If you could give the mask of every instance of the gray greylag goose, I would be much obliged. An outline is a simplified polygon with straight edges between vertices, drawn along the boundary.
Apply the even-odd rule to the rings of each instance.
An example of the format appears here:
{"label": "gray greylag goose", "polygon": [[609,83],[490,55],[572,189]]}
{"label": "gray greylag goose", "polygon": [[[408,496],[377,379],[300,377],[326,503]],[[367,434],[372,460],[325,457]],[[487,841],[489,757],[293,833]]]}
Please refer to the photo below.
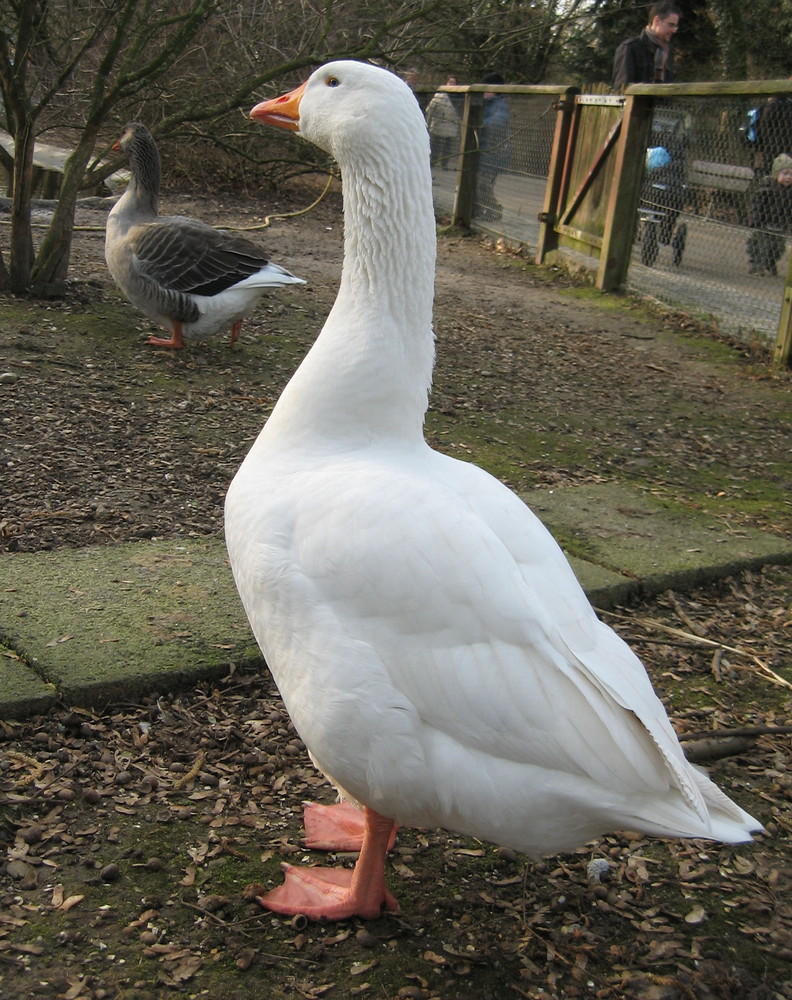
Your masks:
{"label": "gray greylag goose", "polygon": [[520,498],[480,468],[430,449],[422,433],[434,358],[432,311],[436,244],[428,134],[418,105],[407,85],[383,68],[342,60],[320,67],[300,89],[258,105],[250,114],[261,122],[298,132],[333,156],[342,170],[345,256],[338,295],[320,335],[285,389],[230,486],[225,507],[226,540],[235,580],[252,627],[294,723],[314,762],[358,812],[332,805],[305,820],[309,846],[348,850],[353,841],[361,848],[355,869],[287,866],[285,882],[259,900],[274,912],[320,918],[375,917],[397,905],[385,882],[385,857],[396,825],[449,829],[539,856],[573,850],[599,834],[618,829],[741,843],[762,827],[687,760],[641,662],[616,633],[598,619],[559,546]]}
{"label": "gray greylag goose", "polygon": [[184,216],[159,216],[160,160],[157,144],[145,125],[135,122],[127,124],[114,148],[126,153],[132,178],[126,190],[110,212],[106,228],[105,257],[111,275],[129,301],[154,322],[171,332],[170,338],[149,337],[148,344],[178,349],[184,346],[184,337],[201,340],[230,327],[230,345],[238,339],[244,317],[250,313],[267,288],[305,282],[280,266],[269,261],[258,247],[248,240]]}

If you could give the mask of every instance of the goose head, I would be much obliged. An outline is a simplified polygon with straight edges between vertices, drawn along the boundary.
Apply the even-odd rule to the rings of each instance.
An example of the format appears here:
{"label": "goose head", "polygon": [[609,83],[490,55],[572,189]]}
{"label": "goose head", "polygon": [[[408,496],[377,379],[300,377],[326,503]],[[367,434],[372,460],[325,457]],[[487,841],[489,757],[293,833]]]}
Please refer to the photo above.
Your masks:
{"label": "goose head", "polygon": [[122,152],[128,159],[132,168],[144,169],[147,174],[156,177],[157,185],[160,179],[161,163],[157,144],[149,130],[142,124],[138,122],[130,122],[125,125],[119,138],[113,145],[112,150]]}
{"label": "goose head", "polygon": [[161,162],[157,143],[147,128],[139,122],[130,122],[125,125],[119,138],[113,145],[112,149],[117,152],[122,152],[128,159],[131,175],[131,183],[129,187],[129,198],[138,200],[141,207],[156,215],[158,211],[158,203],[161,178]]}
{"label": "goose head", "polygon": [[343,166],[348,150],[360,151],[378,134],[388,136],[395,124],[422,132],[426,131],[423,117],[415,97],[406,84],[392,73],[370,64],[347,60],[340,60],[325,64],[317,70],[299,87],[285,95],[256,105],[249,114],[251,118],[260,122],[296,132],[331,155]]}

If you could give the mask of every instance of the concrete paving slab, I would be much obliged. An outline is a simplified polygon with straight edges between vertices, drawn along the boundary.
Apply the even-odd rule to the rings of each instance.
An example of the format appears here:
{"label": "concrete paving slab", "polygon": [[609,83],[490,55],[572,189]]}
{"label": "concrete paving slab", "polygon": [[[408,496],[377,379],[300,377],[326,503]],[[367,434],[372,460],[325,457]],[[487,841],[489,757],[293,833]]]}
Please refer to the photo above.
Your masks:
{"label": "concrete paving slab", "polygon": [[[73,150],[55,146],[47,143],[37,141],[34,148],[33,165],[40,170],[50,174],[60,175],[64,173],[67,160],[72,155]],[[122,193],[128,184],[132,174],[126,169],[119,169],[104,181],[105,186],[113,193]],[[0,129],[0,145],[9,156],[13,157],[15,153],[15,145],[13,137],[6,130]],[[42,186],[51,188],[53,192],[59,190],[59,180],[54,184]]]}
{"label": "concrete paving slab", "polygon": [[640,581],[571,555],[568,555],[568,559],[577,578],[594,608],[609,610],[639,598],[641,593]]}
{"label": "concrete paving slab", "polygon": [[[32,554],[10,554],[0,557],[0,640],[7,648],[0,647],[0,720],[46,710],[59,698],[73,705],[99,707],[225,675],[231,662],[243,667],[263,664],[235,589],[222,538],[152,541]],[[523,496],[556,535],[580,553],[569,561],[594,606],[605,609],[670,588],[681,590],[762,564],[792,562],[792,540],[754,530],[733,531],[717,519],[673,506],[646,492],[603,483],[559,490],[530,492]]]}
{"label": "concrete paving slab", "polygon": [[57,700],[57,692],[55,686],[40,679],[23,660],[19,654],[0,643],[0,720],[7,718],[20,718],[28,715],[44,713],[54,706]]}
{"label": "concrete paving slab", "polygon": [[[230,663],[245,664],[262,660],[235,589],[223,542],[218,539],[137,543],[44,553],[4,555],[0,560],[0,637],[28,664],[34,677],[54,685],[64,700],[75,705],[102,705],[224,674]],[[14,686],[18,678],[0,676],[0,718],[20,696]]]}
{"label": "concrete paving slab", "polygon": [[[231,663],[248,667],[263,662],[236,592],[222,539],[206,538],[183,541],[143,542],[45,553],[6,555],[0,558],[0,635],[10,647],[0,662],[0,718],[15,718],[46,710],[59,699],[78,706],[100,706],[225,675]],[[608,606],[627,599],[637,588],[636,582],[585,561],[572,559],[573,568],[596,606]]]}
{"label": "concrete paving slab", "polygon": [[529,491],[520,495],[557,537],[589,562],[639,584],[637,593],[644,598],[671,588],[683,590],[719,579],[739,571],[764,565],[792,562],[792,539],[741,526],[733,528],[723,519],[670,502],[649,492],[612,483],[603,483],[562,489]]}

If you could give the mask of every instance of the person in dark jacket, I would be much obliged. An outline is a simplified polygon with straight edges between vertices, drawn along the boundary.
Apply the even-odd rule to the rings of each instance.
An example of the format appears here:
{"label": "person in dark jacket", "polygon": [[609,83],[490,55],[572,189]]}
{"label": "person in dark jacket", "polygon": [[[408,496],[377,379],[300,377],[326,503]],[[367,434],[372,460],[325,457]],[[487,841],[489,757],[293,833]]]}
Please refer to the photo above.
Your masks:
{"label": "person in dark jacket", "polygon": [[422,91],[416,91],[416,87],[420,82],[420,77],[418,69],[413,66],[404,71],[403,78],[411,90],[412,90],[422,112],[425,113],[429,98],[428,94]]}
{"label": "person in dark jacket", "polygon": [[623,41],[616,50],[613,69],[613,90],[621,91],[633,83],[669,83],[674,81],[674,55],[671,42],[679,26],[680,10],[669,0],[661,0],[650,8],[648,24],[639,35]]}
{"label": "person in dark jacket", "polygon": [[792,156],[782,153],[774,159],[769,176],[760,181],[751,198],[750,209],[752,230],[746,245],[749,262],[749,273],[755,275],[776,275],[778,261],[782,256],[786,247],[786,237],[792,230]]}

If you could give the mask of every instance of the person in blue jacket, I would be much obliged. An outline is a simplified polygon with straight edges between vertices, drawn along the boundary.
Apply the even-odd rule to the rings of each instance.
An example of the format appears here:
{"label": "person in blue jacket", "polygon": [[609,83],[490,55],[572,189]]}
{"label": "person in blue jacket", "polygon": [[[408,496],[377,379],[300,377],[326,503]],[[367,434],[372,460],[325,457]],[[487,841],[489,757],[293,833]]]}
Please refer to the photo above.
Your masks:
{"label": "person in blue jacket", "polygon": [[[495,195],[494,185],[498,175],[511,165],[511,141],[510,112],[508,102],[502,93],[492,92],[485,92],[482,126],[479,131],[479,158],[476,197],[479,207],[478,216],[484,221],[494,221],[502,216],[502,207]],[[492,72],[485,74],[480,81],[482,84],[501,85],[505,82],[501,74]]]}

